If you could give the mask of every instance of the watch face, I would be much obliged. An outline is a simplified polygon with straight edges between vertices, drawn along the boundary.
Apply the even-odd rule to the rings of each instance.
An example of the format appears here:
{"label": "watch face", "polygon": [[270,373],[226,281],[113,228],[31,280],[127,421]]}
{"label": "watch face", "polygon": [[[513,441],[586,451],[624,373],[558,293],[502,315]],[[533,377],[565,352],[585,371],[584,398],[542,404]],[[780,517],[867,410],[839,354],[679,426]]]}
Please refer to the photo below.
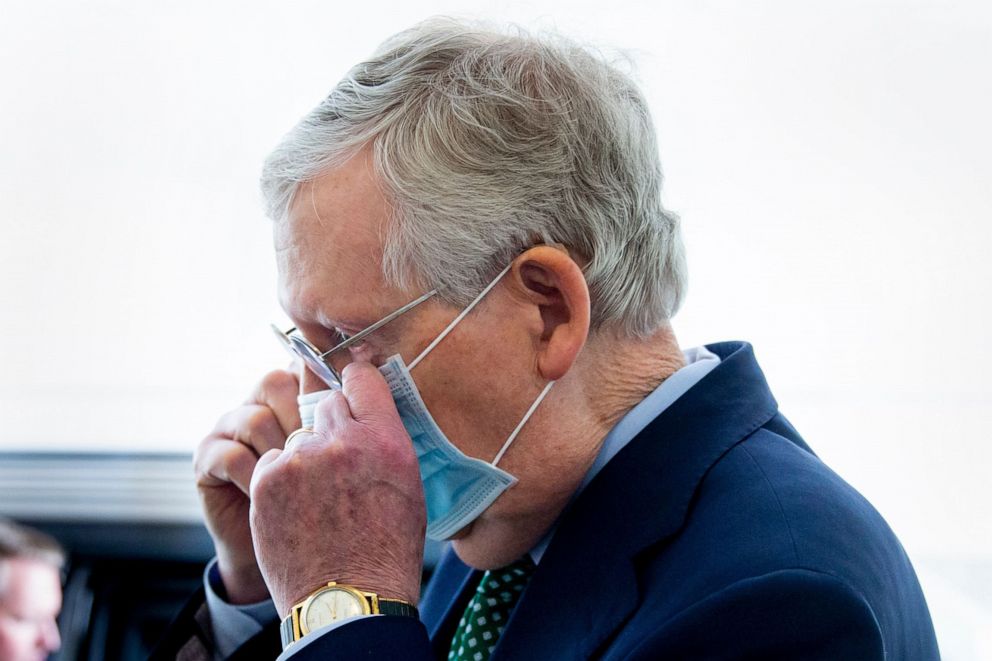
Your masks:
{"label": "watch face", "polygon": [[366,600],[357,594],[349,590],[335,587],[329,587],[313,595],[303,609],[301,616],[301,628],[307,633],[334,622],[350,617],[365,614],[369,612]]}

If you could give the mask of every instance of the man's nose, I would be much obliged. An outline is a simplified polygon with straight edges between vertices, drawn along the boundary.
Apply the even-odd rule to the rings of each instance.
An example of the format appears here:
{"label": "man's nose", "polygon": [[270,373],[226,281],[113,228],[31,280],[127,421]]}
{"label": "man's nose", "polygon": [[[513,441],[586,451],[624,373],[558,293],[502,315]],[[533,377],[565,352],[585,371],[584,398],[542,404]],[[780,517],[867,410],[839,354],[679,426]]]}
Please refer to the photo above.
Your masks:
{"label": "man's nose", "polygon": [[60,648],[61,642],[60,636],[57,624],[55,620],[51,620],[41,624],[39,629],[38,642],[38,647],[48,652],[55,652]]}

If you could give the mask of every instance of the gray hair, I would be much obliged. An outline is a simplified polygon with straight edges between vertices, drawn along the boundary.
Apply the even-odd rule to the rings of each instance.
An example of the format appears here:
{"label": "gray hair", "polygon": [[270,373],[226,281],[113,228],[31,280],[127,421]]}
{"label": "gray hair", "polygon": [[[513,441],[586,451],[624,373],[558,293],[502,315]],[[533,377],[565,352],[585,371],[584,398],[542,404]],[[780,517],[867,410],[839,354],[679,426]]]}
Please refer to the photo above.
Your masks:
{"label": "gray hair", "polygon": [[7,519],[0,518],[0,599],[6,588],[7,572],[6,561],[17,558],[27,558],[51,565],[57,569],[61,568],[65,560],[64,552],[58,543],[51,537],[37,530],[16,523]]}
{"label": "gray hair", "polygon": [[503,267],[536,243],[561,243],[583,260],[585,278],[590,289],[593,330],[608,325],[634,336],[648,336],[675,314],[685,293],[687,277],[678,217],[664,209],[660,199],[662,178],[654,129],[645,100],[630,76],[589,50],[560,36],[533,37],[521,31],[509,34],[445,19],[432,19],[388,39],[370,59],[353,67],[323,102],[297,124],[265,162],[261,183],[269,217],[277,221],[284,218],[300,185],[347,160],[366,145],[371,145],[375,172],[393,208],[384,243],[383,268],[387,281],[397,286],[436,289],[444,301],[465,307]]}

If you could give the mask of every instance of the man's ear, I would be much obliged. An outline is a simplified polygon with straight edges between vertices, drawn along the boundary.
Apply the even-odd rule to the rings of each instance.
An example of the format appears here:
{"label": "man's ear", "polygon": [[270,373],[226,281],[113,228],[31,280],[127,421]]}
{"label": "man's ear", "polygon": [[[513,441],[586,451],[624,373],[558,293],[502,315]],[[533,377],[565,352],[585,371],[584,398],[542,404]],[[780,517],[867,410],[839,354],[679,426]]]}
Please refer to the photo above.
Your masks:
{"label": "man's ear", "polygon": [[535,338],[537,353],[537,366],[542,377],[548,380],[558,380],[568,372],[587,340],[590,322],[590,305],[589,290],[582,270],[565,249],[555,246],[542,245],[527,250],[514,261],[511,271],[512,283],[520,296],[540,310],[539,336]]}

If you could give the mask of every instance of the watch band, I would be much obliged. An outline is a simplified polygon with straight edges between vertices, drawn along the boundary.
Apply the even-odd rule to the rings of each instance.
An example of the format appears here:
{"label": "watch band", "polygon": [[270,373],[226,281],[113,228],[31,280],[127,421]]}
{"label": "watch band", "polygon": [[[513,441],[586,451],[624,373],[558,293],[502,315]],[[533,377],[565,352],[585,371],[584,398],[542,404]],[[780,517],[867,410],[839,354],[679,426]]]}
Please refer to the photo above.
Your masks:
{"label": "watch band", "polygon": [[378,598],[378,607],[379,614],[386,615],[407,616],[419,618],[419,613],[417,608],[408,603],[397,600]]}
{"label": "watch band", "polygon": [[289,616],[282,621],[280,625],[280,634],[282,645],[282,649],[285,650],[290,645],[297,640],[294,629],[294,614],[292,611]]}

